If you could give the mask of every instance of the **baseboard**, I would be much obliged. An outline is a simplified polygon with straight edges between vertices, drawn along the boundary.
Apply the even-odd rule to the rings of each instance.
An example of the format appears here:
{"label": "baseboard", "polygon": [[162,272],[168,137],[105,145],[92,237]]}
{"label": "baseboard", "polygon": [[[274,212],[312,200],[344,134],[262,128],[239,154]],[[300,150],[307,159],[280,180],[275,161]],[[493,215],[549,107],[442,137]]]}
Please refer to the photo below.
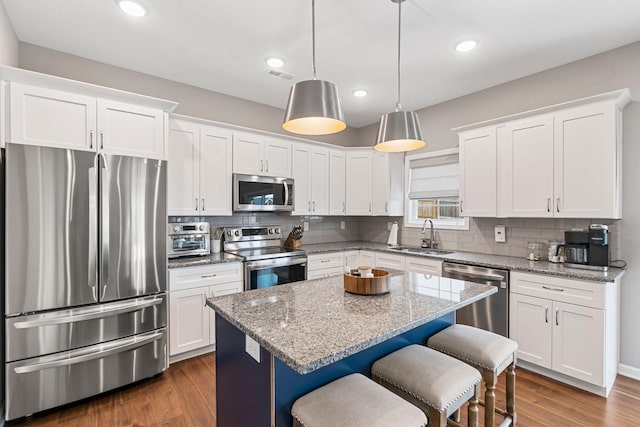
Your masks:
{"label": "baseboard", "polygon": [[170,357],[170,364],[198,356],[215,351],[215,345],[216,344],[204,347],[194,350],[178,354]]}
{"label": "baseboard", "polygon": [[574,378],[531,363],[522,360],[518,360],[517,363],[518,366],[531,371],[558,381],[592,393],[607,398],[613,385],[612,383],[609,387],[600,387]]}
{"label": "baseboard", "polygon": [[640,368],[633,367],[628,365],[620,364],[618,366],[618,371],[619,375],[620,375],[634,379],[640,381]]}

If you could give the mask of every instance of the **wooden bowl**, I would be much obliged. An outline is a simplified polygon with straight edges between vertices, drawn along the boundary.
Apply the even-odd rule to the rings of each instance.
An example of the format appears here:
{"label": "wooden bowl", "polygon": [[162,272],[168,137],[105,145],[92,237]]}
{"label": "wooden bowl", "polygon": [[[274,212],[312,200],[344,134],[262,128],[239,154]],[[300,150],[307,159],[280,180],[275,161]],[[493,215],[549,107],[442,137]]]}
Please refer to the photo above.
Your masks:
{"label": "wooden bowl", "polygon": [[372,269],[373,277],[362,277],[354,276],[344,272],[344,288],[347,292],[360,295],[377,295],[389,292],[390,274],[388,271],[377,269]]}

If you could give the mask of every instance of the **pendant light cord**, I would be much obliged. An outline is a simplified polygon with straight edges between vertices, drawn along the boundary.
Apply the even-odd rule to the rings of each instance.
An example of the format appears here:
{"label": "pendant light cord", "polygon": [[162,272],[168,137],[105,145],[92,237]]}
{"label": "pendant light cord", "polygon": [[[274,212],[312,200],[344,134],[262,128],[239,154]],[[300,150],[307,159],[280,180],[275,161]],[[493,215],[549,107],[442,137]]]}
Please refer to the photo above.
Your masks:
{"label": "pendant light cord", "polygon": [[315,0],[312,0],[312,68],[313,80],[316,80],[316,71],[315,58],[316,54],[315,41]]}
{"label": "pendant light cord", "polygon": [[396,112],[401,110],[400,96],[401,84],[401,77],[400,79],[401,71],[401,27],[401,7],[404,0],[400,0],[398,3],[398,49],[397,72],[397,91]]}

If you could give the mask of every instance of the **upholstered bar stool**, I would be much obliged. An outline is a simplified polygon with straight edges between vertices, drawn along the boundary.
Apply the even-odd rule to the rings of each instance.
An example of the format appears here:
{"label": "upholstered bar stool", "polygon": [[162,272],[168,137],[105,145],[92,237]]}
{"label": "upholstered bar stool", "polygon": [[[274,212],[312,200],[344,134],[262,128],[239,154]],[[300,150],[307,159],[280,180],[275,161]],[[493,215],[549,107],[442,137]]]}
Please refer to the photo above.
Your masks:
{"label": "upholstered bar stool", "polygon": [[[447,425],[447,418],[459,409],[464,403],[469,402],[468,417],[468,426],[473,427],[478,427],[478,409],[477,405],[479,396],[481,377],[478,371],[465,363],[436,351],[420,345],[409,345],[378,360],[372,365],[372,376],[374,380],[418,407],[428,416],[429,426],[442,427]],[[449,424],[460,425],[456,422],[449,420]]]}
{"label": "upholstered bar stool", "polygon": [[299,398],[292,407],[293,427],[338,427],[342,426],[359,427],[421,427],[427,425],[427,419],[423,412],[415,406],[408,402],[361,374],[352,374],[338,379]]}
{"label": "upholstered bar stool", "polygon": [[[480,371],[486,387],[485,396],[485,427],[493,427],[495,423],[495,412],[505,417],[505,421],[502,425],[516,424],[515,396],[515,369],[518,346],[516,342],[500,335],[470,326],[456,324],[449,327],[429,338],[427,343],[428,347],[458,359],[474,367]],[[495,407],[495,388],[498,376],[507,368],[506,383],[506,411]]]}

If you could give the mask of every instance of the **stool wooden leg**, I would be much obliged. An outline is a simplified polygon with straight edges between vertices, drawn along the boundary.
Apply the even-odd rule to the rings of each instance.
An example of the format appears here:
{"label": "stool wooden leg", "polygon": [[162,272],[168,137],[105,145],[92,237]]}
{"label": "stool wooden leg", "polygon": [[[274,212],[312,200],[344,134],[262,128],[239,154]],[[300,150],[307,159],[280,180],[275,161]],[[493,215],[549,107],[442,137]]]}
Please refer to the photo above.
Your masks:
{"label": "stool wooden leg", "polygon": [[512,418],[512,425],[516,424],[515,397],[515,384],[516,380],[515,367],[515,363],[513,363],[507,368],[506,381],[506,411]]}
{"label": "stool wooden leg", "polygon": [[497,378],[496,374],[492,371],[488,370],[483,370],[482,374],[484,382],[486,387],[485,396],[485,427],[495,427],[495,387],[497,382]]}
{"label": "stool wooden leg", "polygon": [[434,408],[429,407],[427,417],[428,415],[428,427],[447,427],[447,418],[445,414],[441,412]]}
{"label": "stool wooden leg", "polygon": [[454,421],[459,423],[461,418],[460,409],[458,409],[451,415],[450,419],[451,419]]}
{"label": "stool wooden leg", "polygon": [[481,382],[475,386],[474,391],[474,396],[469,400],[468,413],[468,422],[467,420],[468,427],[478,427],[479,420],[478,414],[479,416],[478,403],[481,390]]}

